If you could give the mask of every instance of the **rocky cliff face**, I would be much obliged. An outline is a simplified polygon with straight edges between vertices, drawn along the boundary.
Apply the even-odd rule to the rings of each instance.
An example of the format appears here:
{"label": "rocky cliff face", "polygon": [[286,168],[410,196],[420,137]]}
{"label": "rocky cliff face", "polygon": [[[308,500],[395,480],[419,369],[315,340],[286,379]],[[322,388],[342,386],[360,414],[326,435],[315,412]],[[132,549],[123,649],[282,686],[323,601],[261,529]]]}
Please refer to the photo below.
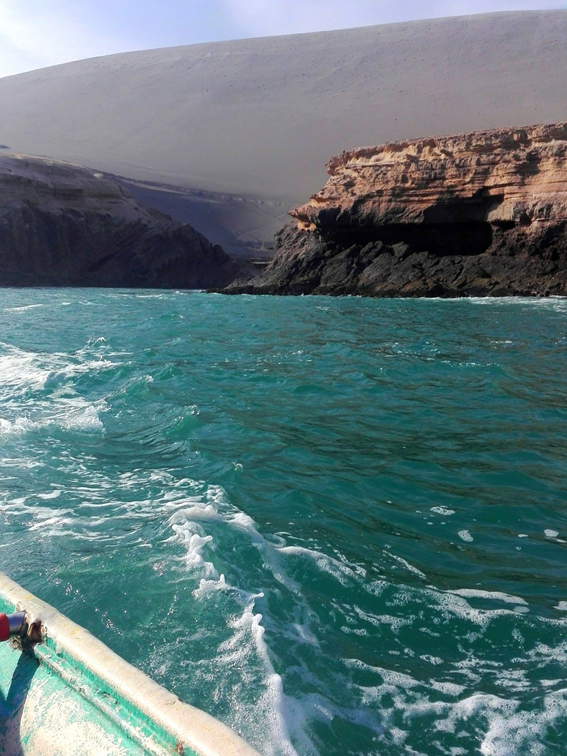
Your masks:
{"label": "rocky cliff face", "polygon": [[174,222],[169,217],[142,207],[114,180],[79,166],[47,159],[11,154],[0,154],[0,285],[29,286],[98,286],[121,287],[196,288],[227,285],[242,271],[239,265],[230,259],[219,246],[214,246],[190,226]]}
{"label": "rocky cliff face", "polygon": [[552,125],[478,132],[448,137],[423,139],[354,150],[332,159],[327,166],[330,178],[323,190],[289,214],[296,220],[277,235],[275,260],[261,277],[231,290],[279,293],[355,294],[376,296],[567,295],[567,123]]}

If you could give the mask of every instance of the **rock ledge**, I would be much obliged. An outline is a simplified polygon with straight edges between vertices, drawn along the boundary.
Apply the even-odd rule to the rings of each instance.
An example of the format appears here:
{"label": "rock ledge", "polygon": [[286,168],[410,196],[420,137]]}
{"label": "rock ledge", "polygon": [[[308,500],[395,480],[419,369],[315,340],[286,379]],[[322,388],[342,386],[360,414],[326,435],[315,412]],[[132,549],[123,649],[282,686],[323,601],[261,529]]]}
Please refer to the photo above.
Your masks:
{"label": "rock ledge", "polygon": [[347,151],[328,162],[329,179],[325,187],[306,204],[289,212],[295,220],[276,236],[276,255],[265,273],[253,281],[236,283],[226,293],[316,294],[382,296],[444,296],[567,295],[567,123],[529,127],[486,131],[401,142]]}

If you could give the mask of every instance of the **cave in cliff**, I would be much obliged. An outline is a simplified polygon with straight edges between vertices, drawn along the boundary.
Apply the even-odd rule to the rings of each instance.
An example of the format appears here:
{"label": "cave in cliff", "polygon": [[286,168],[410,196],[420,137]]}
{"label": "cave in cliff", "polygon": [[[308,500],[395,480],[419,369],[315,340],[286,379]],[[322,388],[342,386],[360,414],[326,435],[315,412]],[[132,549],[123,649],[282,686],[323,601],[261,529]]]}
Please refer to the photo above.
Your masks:
{"label": "cave in cliff", "polygon": [[256,281],[233,286],[230,290],[282,293],[354,294],[373,296],[567,295],[567,123],[548,125],[486,131],[367,147],[342,153],[327,164],[330,177],[325,187],[305,204],[289,212],[294,221],[278,234],[274,261]]}

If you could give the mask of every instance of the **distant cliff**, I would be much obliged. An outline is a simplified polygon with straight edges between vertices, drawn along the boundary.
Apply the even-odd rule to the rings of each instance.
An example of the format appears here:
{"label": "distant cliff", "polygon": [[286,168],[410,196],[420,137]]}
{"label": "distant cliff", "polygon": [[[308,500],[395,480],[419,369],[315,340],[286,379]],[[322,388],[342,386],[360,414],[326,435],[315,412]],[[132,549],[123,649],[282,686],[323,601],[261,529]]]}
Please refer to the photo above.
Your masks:
{"label": "distant cliff", "polygon": [[229,292],[289,294],[346,294],[376,296],[567,295],[567,123],[551,125],[477,132],[454,136],[414,140],[352,150],[332,159],[327,166],[330,178],[322,191],[289,214],[296,220],[277,235],[275,259],[261,277],[229,287]]}
{"label": "distant cliff", "polygon": [[228,285],[242,270],[239,265],[190,226],[174,222],[167,216],[140,206],[118,183],[103,175],[75,165],[37,157],[0,153],[0,285],[19,286],[96,286],[119,287],[196,288]]}

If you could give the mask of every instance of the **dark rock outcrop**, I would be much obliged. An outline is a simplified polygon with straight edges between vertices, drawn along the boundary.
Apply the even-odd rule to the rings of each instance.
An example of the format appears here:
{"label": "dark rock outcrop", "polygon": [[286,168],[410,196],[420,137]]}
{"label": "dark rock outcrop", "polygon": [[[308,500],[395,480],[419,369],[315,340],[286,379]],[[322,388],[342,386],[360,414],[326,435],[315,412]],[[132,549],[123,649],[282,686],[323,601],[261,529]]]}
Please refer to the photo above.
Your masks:
{"label": "dark rock outcrop", "polygon": [[567,295],[567,123],[546,126],[478,132],[449,137],[416,140],[354,150],[332,159],[328,165],[330,178],[326,186],[305,205],[290,212],[297,222],[286,226],[276,237],[276,255],[265,273],[253,281],[234,283],[226,293],[314,294],[384,296]]}
{"label": "dark rock outcrop", "polygon": [[137,204],[120,184],[106,176],[72,164],[41,158],[3,153],[0,157],[0,286],[94,286],[117,287],[194,288],[228,285],[238,275],[242,275],[242,267],[190,226],[172,221],[169,217]]}

